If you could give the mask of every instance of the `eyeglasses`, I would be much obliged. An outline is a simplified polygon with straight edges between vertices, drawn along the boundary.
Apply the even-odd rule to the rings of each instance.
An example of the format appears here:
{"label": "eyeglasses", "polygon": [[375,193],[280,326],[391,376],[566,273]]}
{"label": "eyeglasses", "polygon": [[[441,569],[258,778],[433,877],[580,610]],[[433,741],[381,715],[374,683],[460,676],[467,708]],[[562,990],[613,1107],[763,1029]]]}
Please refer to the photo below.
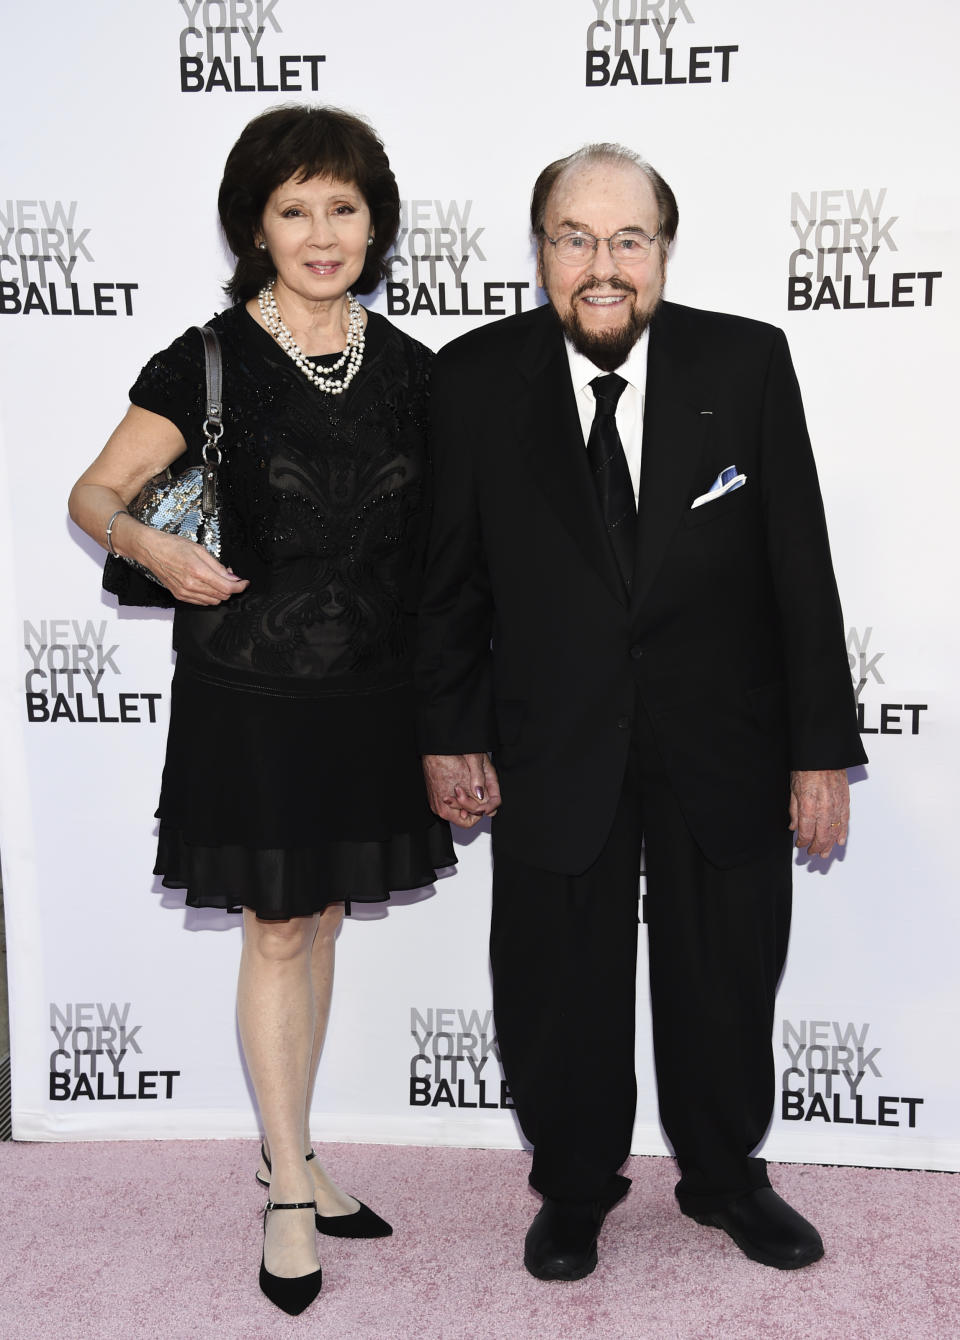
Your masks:
{"label": "eyeglasses", "polygon": [[576,231],[552,238],[544,232],[543,237],[554,246],[557,259],[566,265],[583,265],[597,253],[599,242],[607,242],[611,257],[616,263],[628,265],[641,262],[648,256],[652,246],[662,231],[662,225],[652,237],[640,229],[623,229],[608,237],[597,237],[587,232]]}

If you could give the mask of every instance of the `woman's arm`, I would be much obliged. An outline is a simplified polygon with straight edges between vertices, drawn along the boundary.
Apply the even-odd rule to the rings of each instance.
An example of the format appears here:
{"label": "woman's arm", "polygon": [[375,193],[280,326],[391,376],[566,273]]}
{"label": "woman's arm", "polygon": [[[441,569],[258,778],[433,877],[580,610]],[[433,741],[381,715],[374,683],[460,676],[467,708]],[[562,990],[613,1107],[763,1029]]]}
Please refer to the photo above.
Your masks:
{"label": "woman's arm", "polygon": [[[127,506],[144,485],[184,453],[187,444],[174,424],[162,416],[132,405],[97,458],[80,477],[71,491],[68,505],[71,518],[93,539],[107,549],[106,529],[112,515]],[[153,529],[133,519],[123,509],[111,527],[115,554],[136,560],[156,575],[178,600],[201,605],[214,605],[247,588],[248,582],[237,577],[197,543]]]}

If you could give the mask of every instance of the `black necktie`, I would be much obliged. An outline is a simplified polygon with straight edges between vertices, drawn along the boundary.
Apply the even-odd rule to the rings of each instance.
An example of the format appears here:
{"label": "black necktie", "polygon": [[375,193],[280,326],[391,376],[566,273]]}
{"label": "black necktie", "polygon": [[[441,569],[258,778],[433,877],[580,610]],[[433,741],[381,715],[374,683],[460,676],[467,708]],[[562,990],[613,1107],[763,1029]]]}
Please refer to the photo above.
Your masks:
{"label": "black necktie", "polygon": [[587,445],[588,456],[604,519],[625,584],[630,589],[634,567],[637,521],[636,501],[625,454],[616,423],[615,414],[618,401],[627,384],[618,374],[612,373],[593,379],[590,383],[597,403]]}

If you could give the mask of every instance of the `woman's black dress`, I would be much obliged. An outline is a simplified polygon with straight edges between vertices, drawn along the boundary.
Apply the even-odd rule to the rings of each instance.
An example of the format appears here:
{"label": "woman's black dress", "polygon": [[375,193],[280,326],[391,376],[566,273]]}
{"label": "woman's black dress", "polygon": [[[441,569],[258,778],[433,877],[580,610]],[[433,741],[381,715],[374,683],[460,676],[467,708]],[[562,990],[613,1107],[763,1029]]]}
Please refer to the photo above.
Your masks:
{"label": "woman's black dress", "polygon": [[[221,473],[222,561],[251,582],[247,590],[216,608],[177,603],[173,628],[177,657],[160,802],[157,872],[168,887],[186,888],[189,905],[254,909],[260,917],[279,919],[314,913],[332,901],[383,901],[391,890],[427,886],[437,870],[455,863],[449,831],[428,808],[415,741],[411,663],[413,625],[428,500],[425,434],[430,352],[375,313],[368,314],[364,363],[345,393],[335,397],[317,390],[241,305],[212,319],[223,350],[225,422]],[[204,364],[200,334],[191,329],[146,365],[130,392],[132,403],[171,419],[188,443],[187,457],[174,470],[198,459],[204,414]]]}

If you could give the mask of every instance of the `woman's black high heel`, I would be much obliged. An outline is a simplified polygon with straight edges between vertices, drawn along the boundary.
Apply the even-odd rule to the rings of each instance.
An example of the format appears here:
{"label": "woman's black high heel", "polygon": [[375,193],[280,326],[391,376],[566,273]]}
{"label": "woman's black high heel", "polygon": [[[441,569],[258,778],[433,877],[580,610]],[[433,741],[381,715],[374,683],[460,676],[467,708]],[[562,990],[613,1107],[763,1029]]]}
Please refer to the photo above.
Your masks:
{"label": "woman's black high heel", "polygon": [[[358,1210],[348,1215],[323,1216],[316,1212],[315,1221],[317,1231],[326,1236],[355,1239],[384,1237],[392,1235],[393,1230],[391,1225],[361,1201]],[[272,1166],[262,1143],[261,1155],[268,1172],[272,1172]],[[268,1188],[270,1183],[261,1177],[258,1171],[255,1175],[259,1184]],[[315,1158],[315,1153],[312,1149],[305,1157],[305,1162]]]}
{"label": "woman's black high heel", "polygon": [[349,1214],[325,1216],[316,1213],[316,1230],[323,1235],[341,1238],[376,1238],[392,1235],[393,1230],[391,1225],[362,1202],[359,1202],[359,1209]]}
{"label": "woman's black high heel", "polygon": [[[260,1288],[270,1301],[290,1315],[298,1315],[310,1305],[320,1292],[322,1284],[322,1270],[320,1266],[314,1271],[306,1275],[291,1278],[276,1276],[266,1270],[264,1254],[262,1256],[259,1279]],[[264,1214],[264,1238],[266,1230],[266,1217],[269,1212],[276,1210],[314,1209],[316,1214],[316,1203],[312,1202],[280,1203],[268,1202]]]}

